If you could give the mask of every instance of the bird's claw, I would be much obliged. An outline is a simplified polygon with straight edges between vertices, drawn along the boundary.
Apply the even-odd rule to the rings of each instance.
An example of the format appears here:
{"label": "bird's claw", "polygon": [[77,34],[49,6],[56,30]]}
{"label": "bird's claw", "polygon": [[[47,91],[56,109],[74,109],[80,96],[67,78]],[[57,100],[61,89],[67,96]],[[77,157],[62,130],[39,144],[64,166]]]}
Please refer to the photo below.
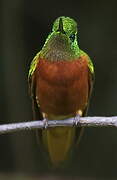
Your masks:
{"label": "bird's claw", "polygon": [[80,120],[80,115],[78,115],[74,117],[73,126],[78,126],[78,124]]}
{"label": "bird's claw", "polygon": [[47,129],[48,127],[48,121],[45,117],[43,120],[44,124],[44,128]]}

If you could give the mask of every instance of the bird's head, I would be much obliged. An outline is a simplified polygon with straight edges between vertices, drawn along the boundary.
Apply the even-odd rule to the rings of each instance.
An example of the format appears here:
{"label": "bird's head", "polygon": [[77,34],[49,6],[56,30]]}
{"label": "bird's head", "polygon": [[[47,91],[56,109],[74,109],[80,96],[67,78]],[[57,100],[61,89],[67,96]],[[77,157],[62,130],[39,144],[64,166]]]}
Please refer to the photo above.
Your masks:
{"label": "bird's head", "polygon": [[54,23],[52,29],[52,31],[47,38],[45,43],[42,49],[41,53],[43,57],[51,61],[68,60],[72,60],[76,59],[79,55],[79,49],[77,39],[77,24],[72,18],[61,16],[62,17],[57,18]]}

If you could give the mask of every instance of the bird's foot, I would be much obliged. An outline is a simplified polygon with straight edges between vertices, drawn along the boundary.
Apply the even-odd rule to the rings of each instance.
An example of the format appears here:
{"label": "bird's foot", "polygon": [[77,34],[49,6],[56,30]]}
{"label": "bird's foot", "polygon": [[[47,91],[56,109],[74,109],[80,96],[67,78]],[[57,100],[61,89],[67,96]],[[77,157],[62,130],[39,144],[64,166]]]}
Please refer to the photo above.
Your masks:
{"label": "bird's foot", "polygon": [[47,114],[43,112],[43,114],[42,112],[43,118],[44,128],[47,129],[48,127],[48,121]]}
{"label": "bird's foot", "polygon": [[76,117],[75,115],[73,124],[74,126],[78,126],[79,120],[80,122],[80,117],[82,117],[83,113],[83,112],[80,108],[76,113]]}
{"label": "bird's foot", "polygon": [[82,116],[78,115],[74,117],[73,126],[78,126],[79,120],[80,122],[80,117]]}
{"label": "bird's foot", "polygon": [[45,130],[46,129],[48,128],[48,119],[44,118],[43,121]]}

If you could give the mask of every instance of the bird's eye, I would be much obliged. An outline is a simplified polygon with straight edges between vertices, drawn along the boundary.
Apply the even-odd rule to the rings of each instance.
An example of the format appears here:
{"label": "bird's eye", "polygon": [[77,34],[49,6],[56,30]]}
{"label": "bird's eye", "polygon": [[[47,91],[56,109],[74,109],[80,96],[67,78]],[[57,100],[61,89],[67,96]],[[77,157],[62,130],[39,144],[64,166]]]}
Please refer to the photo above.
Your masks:
{"label": "bird's eye", "polygon": [[72,42],[74,42],[75,38],[75,34],[71,34],[69,37]]}

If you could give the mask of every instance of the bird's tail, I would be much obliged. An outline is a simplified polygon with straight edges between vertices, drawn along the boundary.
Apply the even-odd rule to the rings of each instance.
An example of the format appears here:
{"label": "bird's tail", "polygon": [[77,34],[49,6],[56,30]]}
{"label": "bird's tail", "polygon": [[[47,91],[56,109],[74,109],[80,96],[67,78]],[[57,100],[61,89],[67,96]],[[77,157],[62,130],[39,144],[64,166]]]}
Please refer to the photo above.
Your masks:
{"label": "bird's tail", "polygon": [[52,128],[45,130],[42,131],[42,140],[49,154],[51,162],[52,162],[54,166],[58,166],[59,165],[66,159],[68,154],[70,150],[72,145],[73,145],[74,141],[75,137],[74,139],[75,133],[75,128],[73,127],[56,127],[58,128],[54,127],[56,128]]}

